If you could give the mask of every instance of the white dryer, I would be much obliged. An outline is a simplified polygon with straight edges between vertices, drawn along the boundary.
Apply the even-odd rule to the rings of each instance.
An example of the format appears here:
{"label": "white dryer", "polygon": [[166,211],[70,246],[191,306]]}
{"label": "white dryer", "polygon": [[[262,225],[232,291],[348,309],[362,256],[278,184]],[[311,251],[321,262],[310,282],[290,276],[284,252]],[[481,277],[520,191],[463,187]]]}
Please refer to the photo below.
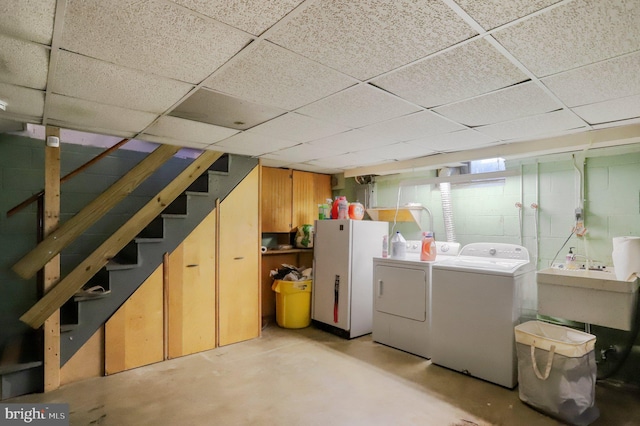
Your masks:
{"label": "white dryer", "polygon": [[[407,241],[407,253],[405,259],[375,258],[373,262],[374,308],[373,316],[372,339],[377,342],[426,358],[430,358],[431,286],[431,270],[433,262],[419,261],[421,241]],[[459,243],[436,242],[437,251],[436,262],[456,255],[459,249]]]}
{"label": "white dryer", "polygon": [[535,266],[529,262],[528,250],[520,245],[496,243],[475,243],[464,246],[457,257],[433,265],[432,284],[432,325],[431,329],[432,363],[474,376],[508,388],[514,388],[517,383],[517,364],[515,346],[514,327],[522,321],[525,307],[536,301],[526,300],[535,294]]}

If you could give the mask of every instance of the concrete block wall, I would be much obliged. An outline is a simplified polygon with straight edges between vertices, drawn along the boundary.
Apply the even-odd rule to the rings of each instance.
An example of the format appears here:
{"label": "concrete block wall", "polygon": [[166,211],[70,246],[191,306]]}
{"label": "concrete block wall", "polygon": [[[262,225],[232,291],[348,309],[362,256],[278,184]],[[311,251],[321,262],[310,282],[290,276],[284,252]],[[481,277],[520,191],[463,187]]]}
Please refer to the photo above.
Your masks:
{"label": "concrete block wall", "polygon": [[[30,329],[17,319],[37,300],[36,279],[24,280],[11,271],[11,266],[36,245],[37,209],[35,203],[10,218],[5,217],[7,211],[44,187],[44,141],[0,133],[0,261],[0,350],[0,357],[7,343],[16,340]],[[166,163],[109,214],[98,221],[81,237],[63,251],[61,259],[62,277],[71,270],[116,230],[134,213],[181,171],[191,160],[175,157]],[[66,221],[144,158],[147,154],[121,148],[92,166],[84,172],[63,184],[61,196],[61,222]],[[98,155],[104,149],[68,144],[61,143],[61,177]]]}

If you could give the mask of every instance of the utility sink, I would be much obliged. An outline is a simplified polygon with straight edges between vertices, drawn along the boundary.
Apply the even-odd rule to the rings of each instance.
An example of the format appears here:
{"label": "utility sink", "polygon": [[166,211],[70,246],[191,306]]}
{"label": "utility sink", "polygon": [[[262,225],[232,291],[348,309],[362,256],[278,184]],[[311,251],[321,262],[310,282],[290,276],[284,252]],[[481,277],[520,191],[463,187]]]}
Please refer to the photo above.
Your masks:
{"label": "utility sink", "polygon": [[635,276],[626,281],[617,280],[614,271],[571,270],[552,268],[537,271],[538,301],[538,314],[544,315],[629,331],[633,322],[638,294],[639,281]]}

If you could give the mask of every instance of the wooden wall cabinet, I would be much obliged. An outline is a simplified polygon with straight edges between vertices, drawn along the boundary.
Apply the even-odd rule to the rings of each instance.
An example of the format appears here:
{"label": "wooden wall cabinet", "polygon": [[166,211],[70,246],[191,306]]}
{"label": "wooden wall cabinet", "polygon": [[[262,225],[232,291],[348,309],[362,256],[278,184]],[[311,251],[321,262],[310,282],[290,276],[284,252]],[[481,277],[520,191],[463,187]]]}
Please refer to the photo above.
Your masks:
{"label": "wooden wall cabinet", "polygon": [[296,229],[299,225],[308,224],[313,224],[318,217],[318,204],[324,203],[327,198],[331,198],[331,188],[330,175],[319,174],[295,170],[263,167],[262,172],[261,204],[262,212],[262,233],[273,233],[290,232]]}

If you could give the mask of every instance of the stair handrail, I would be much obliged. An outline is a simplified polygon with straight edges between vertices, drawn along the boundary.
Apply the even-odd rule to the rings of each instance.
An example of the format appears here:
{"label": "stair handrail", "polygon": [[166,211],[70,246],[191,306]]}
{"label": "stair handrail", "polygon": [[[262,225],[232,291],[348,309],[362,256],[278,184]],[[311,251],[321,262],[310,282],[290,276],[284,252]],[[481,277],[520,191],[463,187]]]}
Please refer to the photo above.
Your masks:
{"label": "stair handrail", "polygon": [[20,317],[21,321],[34,328],[39,328],[50,315],[57,310],[79,290],[127,244],[136,235],[146,226],[183,192],[221,156],[222,152],[204,151],[164,188],[85,259],[72,271],[52,288],[37,302]]}
{"label": "stair handrail", "polygon": [[[60,184],[61,184],[67,181],[99,161],[131,140],[130,138],[125,138],[103,151],[95,157],[61,178],[60,179]],[[20,211],[43,196],[45,192],[44,189],[34,194],[11,209],[7,211],[6,215],[7,219]]]}

